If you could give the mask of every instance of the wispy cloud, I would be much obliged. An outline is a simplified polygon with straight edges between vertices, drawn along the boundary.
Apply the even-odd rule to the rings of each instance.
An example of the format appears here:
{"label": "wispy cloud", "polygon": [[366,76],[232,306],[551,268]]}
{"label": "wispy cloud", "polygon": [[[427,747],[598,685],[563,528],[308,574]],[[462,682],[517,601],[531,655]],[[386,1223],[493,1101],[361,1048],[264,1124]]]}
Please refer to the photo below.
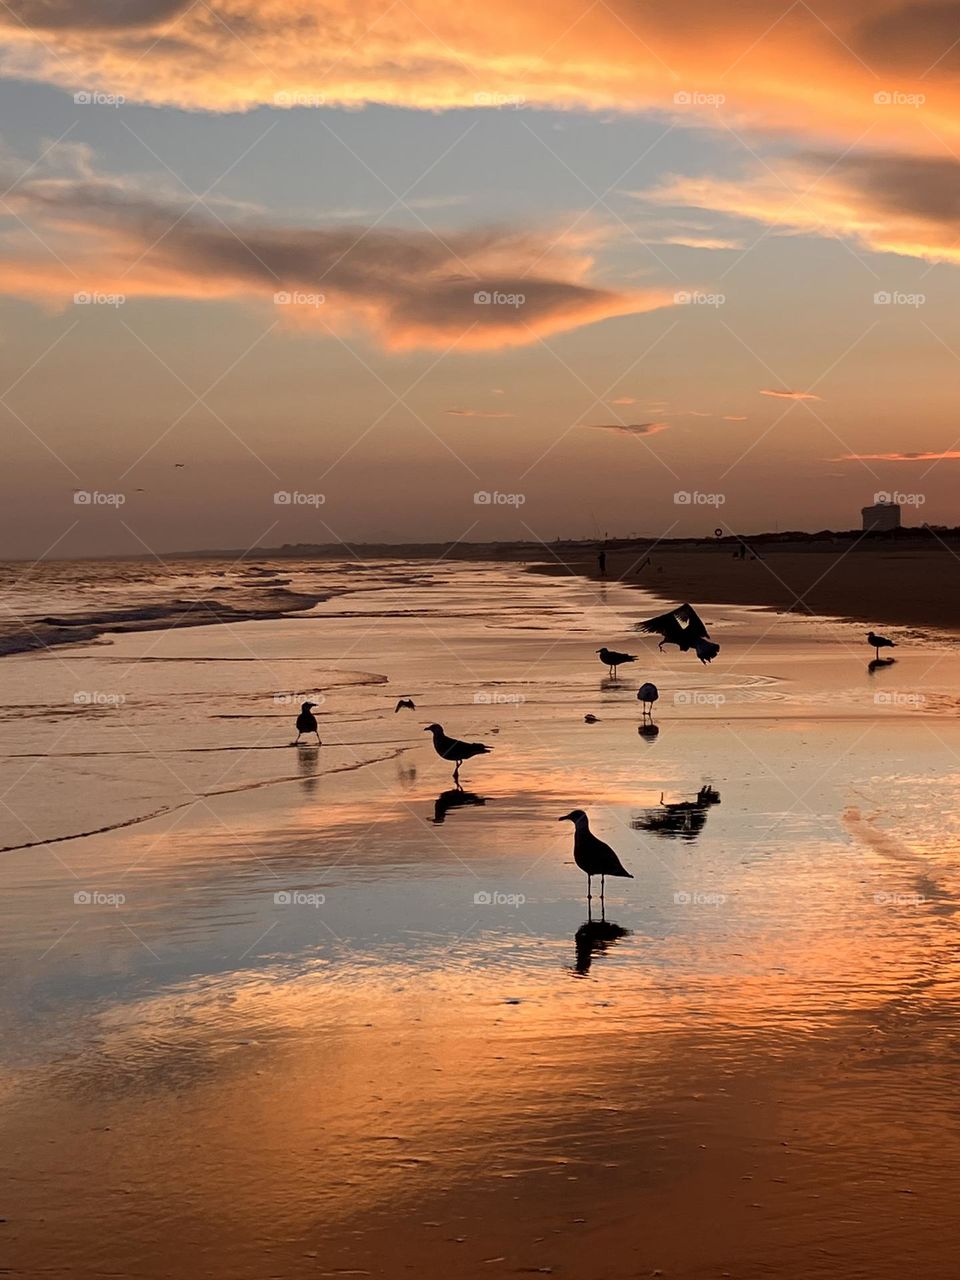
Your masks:
{"label": "wispy cloud", "polygon": [[766,388],[761,389],[760,394],[771,397],[783,399],[796,400],[800,401],[805,400],[820,400],[822,397],[810,392]]}
{"label": "wispy cloud", "polygon": [[444,411],[450,415],[469,418],[500,419],[512,418],[514,415],[504,412],[489,412],[465,408],[449,408]]}
{"label": "wispy cloud", "polygon": [[616,432],[636,437],[649,436],[668,429],[670,423],[662,422],[650,422],[639,424],[590,424],[590,429]]}
{"label": "wispy cloud", "polygon": [[868,453],[850,453],[828,460],[834,462],[866,461],[919,462],[949,460],[960,460],[960,450],[944,450],[942,451],[899,451]]}

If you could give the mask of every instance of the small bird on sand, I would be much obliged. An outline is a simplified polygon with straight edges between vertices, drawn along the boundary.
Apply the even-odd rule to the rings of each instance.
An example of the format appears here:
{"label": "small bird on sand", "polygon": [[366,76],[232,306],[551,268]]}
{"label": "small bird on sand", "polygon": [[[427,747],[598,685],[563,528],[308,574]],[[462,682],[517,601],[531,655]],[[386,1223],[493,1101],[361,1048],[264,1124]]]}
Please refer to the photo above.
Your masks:
{"label": "small bird on sand", "polygon": [[879,651],[881,648],[896,647],[895,642],[886,637],[876,634],[871,630],[867,636],[868,644],[875,648],[877,658],[879,659]]}
{"label": "small bird on sand", "polygon": [[653,705],[659,698],[659,692],[657,686],[650,682],[645,682],[639,689],[637,693],[637,699],[641,702],[644,715],[652,715],[652,709]]}
{"label": "small bird on sand", "polygon": [[313,707],[318,705],[308,701],[302,704],[300,712],[296,719],[297,737],[293,745],[298,745],[301,735],[305,733],[312,733],[316,734],[318,745],[322,745],[319,735],[317,721],[312,712]]}
{"label": "small bird on sand", "polygon": [[636,655],[632,655],[610,650],[605,647],[602,647],[594,652],[599,654],[601,662],[608,667],[612,677],[616,678],[617,673],[616,669],[620,665],[636,661]]}
{"label": "small bird on sand", "polygon": [[693,648],[701,662],[705,665],[713,660],[720,651],[720,645],[710,639],[706,626],[690,604],[685,603],[667,613],[637,624],[637,630],[650,634],[656,633],[662,636],[658,647],[661,652],[666,644],[676,645],[683,653]]}
{"label": "small bird on sand", "polygon": [[415,710],[415,704],[413,700],[409,698],[401,698],[397,703],[395,709],[395,714],[402,709],[406,709]]}
{"label": "small bird on sand", "polygon": [[633,878],[632,874],[625,869],[614,850],[590,831],[588,816],[583,810],[575,809],[557,820],[574,822],[574,862],[588,877],[588,903],[592,898],[592,877],[598,874],[601,878],[601,903],[603,901],[606,876]]}
{"label": "small bird on sand", "polygon": [[441,758],[455,763],[454,780],[458,782],[460,766],[463,762],[481,754],[490,753],[491,747],[481,743],[468,743],[452,738],[445,734],[442,726],[438,724],[433,724],[425,727],[425,731],[432,732],[434,749]]}

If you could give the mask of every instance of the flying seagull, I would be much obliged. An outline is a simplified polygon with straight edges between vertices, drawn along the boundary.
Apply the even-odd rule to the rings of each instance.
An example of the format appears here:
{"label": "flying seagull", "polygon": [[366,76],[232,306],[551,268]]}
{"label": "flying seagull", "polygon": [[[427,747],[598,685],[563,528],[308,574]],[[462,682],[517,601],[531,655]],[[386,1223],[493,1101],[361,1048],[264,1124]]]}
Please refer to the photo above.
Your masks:
{"label": "flying seagull", "polygon": [[636,661],[636,655],[632,655],[610,650],[604,647],[594,651],[599,654],[602,663],[608,667],[613,678],[616,678],[616,668],[620,665]]}
{"label": "flying seagull", "polygon": [[721,646],[710,640],[708,632],[700,617],[689,603],[685,603],[666,613],[637,624],[637,630],[650,634],[658,633],[662,638],[658,646],[661,652],[665,644],[674,644],[683,652],[694,649],[702,664],[708,664],[719,652]]}
{"label": "flying seagull", "polygon": [[606,876],[634,878],[623,866],[614,850],[590,831],[588,816],[583,810],[575,809],[557,820],[574,822],[574,862],[588,877],[588,902],[592,901],[592,877],[598,874],[601,878],[601,903],[603,903]]}
{"label": "flying seagull", "polygon": [[402,709],[408,709],[415,710],[415,704],[411,698],[401,698],[397,703],[395,709],[395,714]]}
{"label": "flying seagull", "polygon": [[298,745],[302,733],[312,733],[316,734],[318,745],[322,745],[319,735],[317,721],[312,712],[313,706],[318,705],[308,701],[302,704],[300,712],[296,719],[297,737],[293,745]]}
{"label": "flying seagull", "polygon": [[659,692],[656,685],[650,682],[645,682],[639,689],[637,693],[637,699],[641,702],[644,715],[652,715],[652,709],[653,705],[659,698]]}
{"label": "flying seagull", "polygon": [[455,763],[454,780],[458,782],[460,766],[463,762],[481,754],[489,753],[491,748],[481,743],[468,743],[450,737],[445,734],[442,726],[438,724],[433,724],[425,727],[425,731],[432,732],[434,749],[441,758]]}
{"label": "flying seagull", "polygon": [[896,647],[895,642],[886,637],[876,634],[871,630],[867,636],[867,640],[870,645],[875,648],[876,654],[876,658],[879,659],[879,651],[881,648]]}

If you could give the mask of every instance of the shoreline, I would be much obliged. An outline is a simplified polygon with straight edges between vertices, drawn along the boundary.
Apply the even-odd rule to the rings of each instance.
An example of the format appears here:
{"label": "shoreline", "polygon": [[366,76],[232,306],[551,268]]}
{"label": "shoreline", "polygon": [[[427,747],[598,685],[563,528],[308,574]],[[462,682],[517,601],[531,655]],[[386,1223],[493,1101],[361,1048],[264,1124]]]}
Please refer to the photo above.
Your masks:
{"label": "shoreline", "polygon": [[619,547],[606,550],[606,575],[599,573],[596,550],[558,553],[553,559],[529,565],[530,571],[556,576],[575,574],[594,581],[641,587],[666,599],[695,604],[742,605],[766,608],[772,612],[840,618],[876,626],[902,626],[960,632],[960,558],[944,545],[902,550],[891,546],[799,550],[795,544],[758,547],[758,559],[735,560],[728,543],[713,547],[691,546],[676,548]]}

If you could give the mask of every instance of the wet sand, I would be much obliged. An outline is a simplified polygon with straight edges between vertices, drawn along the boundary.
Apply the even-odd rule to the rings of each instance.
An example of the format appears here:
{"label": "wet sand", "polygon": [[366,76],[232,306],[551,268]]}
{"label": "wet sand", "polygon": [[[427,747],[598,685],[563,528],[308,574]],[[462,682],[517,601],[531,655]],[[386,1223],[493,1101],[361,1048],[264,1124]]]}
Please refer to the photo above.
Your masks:
{"label": "wet sand", "polygon": [[[483,564],[443,565],[412,579],[402,565],[365,574],[364,588],[284,619],[144,634],[0,662],[0,747],[8,780],[0,841],[15,848],[0,858],[3,1043],[0,1047],[0,1265],[19,1275],[168,1277],[185,1265],[215,1280],[359,1274],[767,1277],[952,1277],[960,1234],[954,1209],[960,1172],[955,1094],[960,743],[960,645],[898,629],[897,665],[870,673],[860,625],[720,605],[703,611],[723,649],[710,669],[630,632],[634,620],[659,603],[634,589]],[[637,878],[609,885],[605,927],[590,924],[563,812],[582,804]],[[464,804],[421,727],[432,719],[495,750],[463,768]],[[300,690],[320,691],[321,750],[287,747]],[[646,678],[660,685],[656,735],[641,736],[636,687]],[[592,650],[604,641],[643,656],[611,683]],[[75,689],[124,692],[122,707],[73,703]],[[707,783],[719,799],[689,816]],[[417,712],[393,713],[399,695],[415,697]]]}

